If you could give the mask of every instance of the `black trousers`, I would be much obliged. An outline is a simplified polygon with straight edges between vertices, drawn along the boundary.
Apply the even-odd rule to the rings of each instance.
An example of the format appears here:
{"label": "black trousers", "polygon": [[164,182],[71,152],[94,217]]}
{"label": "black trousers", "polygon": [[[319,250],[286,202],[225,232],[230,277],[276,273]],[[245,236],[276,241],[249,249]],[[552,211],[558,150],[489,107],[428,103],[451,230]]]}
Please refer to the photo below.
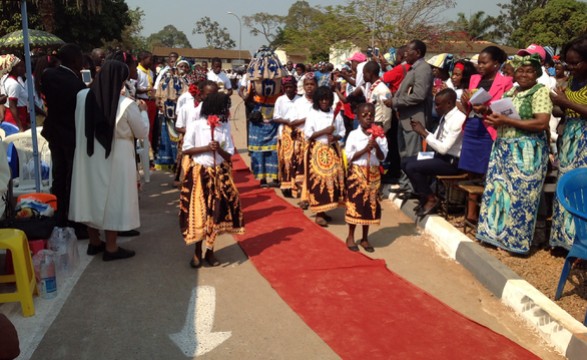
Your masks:
{"label": "black trousers", "polygon": [[425,199],[429,195],[433,194],[430,184],[429,178],[438,175],[456,175],[462,172],[458,168],[458,158],[447,155],[442,155],[436,154],[433,159],[419,160],[414,156],[406,158],[402,163],[402,169],[407,176],[413,188],[415,193],[419,195],[421,199]]}
{"label": "black trousers", "polygon": [[57,226],[62,227],[66,227],[68,220],[68,212],[69,208],[72,173],[75,148],[63,142],[58,142],[54,141],[49,143],[49,148],[51,152],[53,177],[53,181],[51,191],[57,198]]}

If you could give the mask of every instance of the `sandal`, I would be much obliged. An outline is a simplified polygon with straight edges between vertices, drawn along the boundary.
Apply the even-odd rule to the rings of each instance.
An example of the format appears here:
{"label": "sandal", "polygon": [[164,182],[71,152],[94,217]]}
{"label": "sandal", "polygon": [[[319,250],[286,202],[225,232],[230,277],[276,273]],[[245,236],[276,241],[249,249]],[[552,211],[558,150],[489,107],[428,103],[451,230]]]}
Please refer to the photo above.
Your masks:
{"label": "sandal", "polygon": [[374,252],[374,248],[368,243],[367,244],[369,245],[364,245],[364,243],[362,240],[359,244],[361,245],[366,252],[372,253]]}
{"label": "sandal", "polygon": [[298,203],[298,206],[303,210],[307,210],[309,207],[309,203],[306,201],[302,201]]}

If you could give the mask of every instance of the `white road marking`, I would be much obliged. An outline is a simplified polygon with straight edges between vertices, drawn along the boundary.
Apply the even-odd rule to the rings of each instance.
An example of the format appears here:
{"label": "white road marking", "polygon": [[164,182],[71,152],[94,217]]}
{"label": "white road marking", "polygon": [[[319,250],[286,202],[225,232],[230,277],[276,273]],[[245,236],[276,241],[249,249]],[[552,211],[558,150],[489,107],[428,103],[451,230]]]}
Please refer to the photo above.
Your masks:
{"label": "white road marking", "polygon": [[198,286],[193,289],[189,305],[188,306],[186,320],[183,328],[181,332],[169,335],[170,339],[174,342],[187,357],[193,357],[200,356],[212,350],[231,337],[232,332],[212,332],[215,310],[215,288],[210,286]]}

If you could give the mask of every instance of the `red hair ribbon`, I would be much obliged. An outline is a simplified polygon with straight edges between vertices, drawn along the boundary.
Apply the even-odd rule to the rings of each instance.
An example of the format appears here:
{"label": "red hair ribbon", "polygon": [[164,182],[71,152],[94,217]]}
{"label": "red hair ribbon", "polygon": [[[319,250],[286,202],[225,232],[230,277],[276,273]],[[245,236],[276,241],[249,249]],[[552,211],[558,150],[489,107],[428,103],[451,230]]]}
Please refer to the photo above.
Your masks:
{"label": "red hair ribbon", "polygon": [[464,69],[464,64],[462,63],[458,63],[456,64],[455,64],[454,68],[457,68],[461,70],[462,72]]}

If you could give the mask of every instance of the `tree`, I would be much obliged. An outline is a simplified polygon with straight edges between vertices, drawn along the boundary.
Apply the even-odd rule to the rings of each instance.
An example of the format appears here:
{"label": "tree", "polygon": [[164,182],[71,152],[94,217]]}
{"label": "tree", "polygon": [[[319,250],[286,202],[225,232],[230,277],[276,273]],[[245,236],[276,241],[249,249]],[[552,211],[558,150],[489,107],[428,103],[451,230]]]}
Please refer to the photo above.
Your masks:
{"label": "tree", "polygon": [[148,47],[152,49],[155,46],[161,46],[175,48],[190,48],[192,47],[184,32],[180,31],[175,26],[171,25],[166,25],[163,29],[156,33],[151,34],[146,41]]}
{"label": "tree", "polygon": [[538,7],[522,18],[519,26],[511,35],[510,42],[520,48],[525,47],[532,43],[552,46],[555,50],[561,48],[568,42],[579,34],[587,32],[587,3],[574,0],[551,0],[543,7]]}
{"label": "tree", "polygon": [[250,16],[243,16],[244,25],[250,28],[250,31],[253,36],[257,36],[262,35],[270,46],[272,45],[279,35],[284,24],[285,17],[283,16],[268,14],[270,13],[260,12],[261,13],[256,13]]}
{"label": "tree", "polygon": [[99,47],[106,41],[110,41],[116,39],[121,40],[123,29],[131,24],[131,19],[129,16],[129,9],[124,0],[101,0],[102,11],[93,13],[89,11],[80,11],[76,6],[65,4],[59,1],[55,2],[54,6],[55,26],[54,34],[58,36],[66,42],[76,43],[85,50],[91,50],[92,48]]}
{"label": "tree", "polygon": [[193,34],[199,34],[204,35],[206,40],[206,44],[208,48],[219,49],[228,49],[235,48],[236,44],[231,38],[226,27],[221,27],[219,23],[210,19],[210,18],[206,16],[197,21],[193,30]]}
{"label": "tree", "polygon": [[509,45],[516,46],[509,41],[513,32],[518,29],[522,18],[536,8],[545,6],[548,2],[548,0],[510,0],[510,3],[499,3],[500,12],[496,19],[496,34],[501,38],[503,42]]}
{"label": "tree", "polygon": [[[123,0],[89,0],[63,1],[35,0],[29,6],[29,28],[48,31],[58,36],[66,42],[78,43],[85,51],[101,46],[103,42],[121,38],[122,30],[131,23],[128,6]],[[5,33],[22,28],[20,13],[20,8],[17,1],[1,2],[2,8],[2,20],[0,24],[0,32]]]}
{"label": "tree", "polygon": [[492,30],[495,23],[495,18],[486,15],[484,11],[479,11],[466,18],[465,13],[459,12],[457,15],[457,21],[450,21],[447,25],[454,31],[458,31],[466,33],[470,41],[471,40],[481,40],[494,41],[495,37],[495,33]]}
{"label": "tree", "polygon": [[[308,53],[310,61],[328,60],[331,46],[342,48],[347,48],[353,44],[361,43],[367,40],[365,29],[355,10],[342,6],[319,8],[310,8],[305,1],[299,1],[291,7],[286,20],[286,25],[283,31],[283,41],[279,38],[287,52],[297,52]],[[293,20],[300,19],[300,21]]]}
{"label": "tree", "polygon": [[435,41],[445,30],[444,26],[439,23],[441,13],[447,9],[455,6],[455,0],[422,0],[382,2],[378,0],[350,0],[347,8],[353,8],[357,14],[362,14],[359,18],[368,30],[376,45],[383,48],[402,45],[414,38],[422,40]]}
{"label": "tree", "polygon": [[120,40],[105,41],[102,47],[109,48],[120,48],[129,51],[143,50],[148,48],[147,42],[145,37],[140,35],[143,29],[143,25],[142,23],[145,13],[139,6],[134,9],[130,9],[128,13],[131,23],[123,29]]}

